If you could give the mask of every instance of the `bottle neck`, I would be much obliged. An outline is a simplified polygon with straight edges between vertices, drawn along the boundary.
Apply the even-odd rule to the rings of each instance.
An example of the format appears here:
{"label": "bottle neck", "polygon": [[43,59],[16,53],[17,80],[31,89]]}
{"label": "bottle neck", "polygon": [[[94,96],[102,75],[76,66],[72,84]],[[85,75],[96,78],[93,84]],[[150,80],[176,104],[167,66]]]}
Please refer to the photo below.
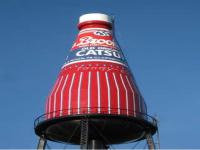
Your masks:
{"label": "bottle neck", "polygon": [[127,66],[122,52],[117,42],[116,41],[112,28],[112,24],[110,23],[101,22],[97,23],[91,22],[84,23],[86,22],[79,24],[78,27],[80,31],[77,36],[75,40],[71,49],[71,52],[69,56],[66,60],[66,64],[71,64],[77,62],[98,61],[102,61],[116,63],[121,64]]}
{"label": "bottle neck", "polygon": [[80,23],[78,26],[79,30],[80,30],[78,34],[77,38],[74,43],[72,47],[72,50],[78,49],[79,48],[95,46],[101,46],[108,47],[114,49],[115,49],[118,47],[116,42],[115,41],[113,34],[112,28],[112,24],[107,22],[99,21],[88,21],[86,22]]}
{"label": "bottle neck", "polygon": [[80,31],[85,29],[92,28],[100,28],[105,29],[112,30],[112,24],[108,22],[100,21],[85,21],[87,22],[83,22],[78,24],[78,28]]}

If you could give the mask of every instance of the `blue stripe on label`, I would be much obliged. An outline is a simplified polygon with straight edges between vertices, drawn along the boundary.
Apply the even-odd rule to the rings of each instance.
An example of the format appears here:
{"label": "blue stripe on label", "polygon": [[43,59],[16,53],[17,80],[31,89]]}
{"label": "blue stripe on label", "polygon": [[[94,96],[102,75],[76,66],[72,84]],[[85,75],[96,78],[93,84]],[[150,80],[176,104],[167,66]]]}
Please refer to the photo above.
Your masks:
{"label": "blue stripe on label", "polygon": [[66,59],[66,64],[69,63],[82,60],[95,60],[93,59],[108,60],[115,61],[124,64],[126,64],[126,61],[121,51],[122,50],[116,50],[111,48],[98,46],[88,46],[90,47],[85,47],[81,48],[71,51],[69,56]]}

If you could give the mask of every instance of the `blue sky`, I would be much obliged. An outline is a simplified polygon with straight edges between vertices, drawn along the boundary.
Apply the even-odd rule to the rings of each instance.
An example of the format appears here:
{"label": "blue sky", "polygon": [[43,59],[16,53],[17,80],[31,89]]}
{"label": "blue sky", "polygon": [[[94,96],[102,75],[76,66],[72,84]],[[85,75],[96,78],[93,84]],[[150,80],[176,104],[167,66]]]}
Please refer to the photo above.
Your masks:
{"label": "blue sky", "polygon": [[[35,118],[44,113],[45,100],[55,81],[61,67],[75,38],[78,31],[76,26],[80,15],[92,12],[101,12],[110,14],[115,16],[116,30],[116,35],[119,42],[136,79],[138,85],[144,97],[148,107],[149,114],[158,116],[160,122],[159,127],[161,148],[200,148],[199,138],[200,132],[200,99],[200,5],[200,1],[190,0],[156,0],[152,1],[136,0],[117,1],[111,0],[107,1],[93,0],[84,1],[80,0],[42,0],[0,0],[0,90],[0,111],[1,115],[0,132],[0,148],[36,148],[38,138],[34,135],[33,123]],[[114,147],[132,148],[134,144],[128,144],[126,145],[118,145]]]}

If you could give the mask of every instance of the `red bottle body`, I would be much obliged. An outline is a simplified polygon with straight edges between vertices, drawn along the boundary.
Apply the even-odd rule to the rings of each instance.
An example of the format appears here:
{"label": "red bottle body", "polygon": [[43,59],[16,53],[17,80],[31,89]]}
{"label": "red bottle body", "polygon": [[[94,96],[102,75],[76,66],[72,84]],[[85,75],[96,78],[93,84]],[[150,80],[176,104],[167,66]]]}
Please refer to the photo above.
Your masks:
{"label": "red bottle body", "polygon": [[146,105],[138,89],[122,52],[113,35],[112,23],[104,21],[91,20],[80,23],[78,27],[80,31],[72,47],[64,65],[62,67],[57,80],[47,100],[46,107],[47,119],[66,116],[92,114],[107,114],[124,115],[137,117],[141,114],[146,114]]}

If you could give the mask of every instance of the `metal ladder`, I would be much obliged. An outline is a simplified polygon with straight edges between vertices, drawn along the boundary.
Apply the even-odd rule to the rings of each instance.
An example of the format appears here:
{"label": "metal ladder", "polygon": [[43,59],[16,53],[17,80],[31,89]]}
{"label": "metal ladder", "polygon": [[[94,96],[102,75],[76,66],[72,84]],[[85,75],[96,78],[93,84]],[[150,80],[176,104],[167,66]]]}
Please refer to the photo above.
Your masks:
{"label": "metal ladder", "polygon": [[80,143],[80,148],[83,149],[87,149],[88,147],[88,119],[87,118],[83,118],[80,123],[81,130]]}

